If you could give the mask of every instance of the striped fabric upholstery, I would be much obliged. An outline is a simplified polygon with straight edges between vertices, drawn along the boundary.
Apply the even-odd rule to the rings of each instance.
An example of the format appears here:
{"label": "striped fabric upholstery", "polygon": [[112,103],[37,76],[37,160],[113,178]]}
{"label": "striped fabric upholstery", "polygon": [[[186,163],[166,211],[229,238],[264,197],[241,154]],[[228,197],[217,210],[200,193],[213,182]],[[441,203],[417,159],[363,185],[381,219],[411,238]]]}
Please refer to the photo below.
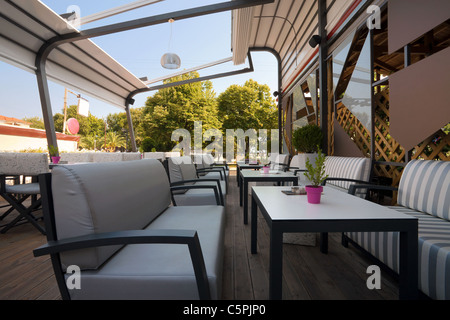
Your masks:
{"label": "striped fabric upholstery", "polygon": [[[371,169],[371,161],[369,158],[355,157],[349,157],[327,156],[325,162],[325,174],[329,176],[329,178],[345,178],[365,181],[369,182]],[[329,185],[348,190],[349,188],[355,182],[343,181],[335,181],[331,180],[327,181],[327,185]],[[365,196],[366,191],[360,189],[357,195],[362,197]]]}
{"label": "striped fabric upholstery", "polygon": [[412,160],[405,168],[400,182],[397,203],[402,206],[424,212],[450,221],[450,161],[434,161]]}
{"label": "striped fabric upholstery", "polygon": [[[434,161],[412,160],[405,168],[400,183],[397,201],[399,205],[391,208],[401,212],[418,218],[419,224],[418,254],[419,258],[419,289],[425,294],[434,299],[440,299],[450,300],[450,223],[449,219],[450,203],[450,161]],[[399,273],[399,232],[351,232],[346,235],[394,271]]]}

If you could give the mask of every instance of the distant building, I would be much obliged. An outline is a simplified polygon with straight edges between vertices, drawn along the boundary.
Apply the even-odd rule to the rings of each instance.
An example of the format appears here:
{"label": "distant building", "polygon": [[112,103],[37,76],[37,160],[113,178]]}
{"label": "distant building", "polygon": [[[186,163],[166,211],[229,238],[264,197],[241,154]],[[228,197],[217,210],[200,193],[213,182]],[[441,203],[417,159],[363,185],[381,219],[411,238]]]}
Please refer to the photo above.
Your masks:
{"label": "distant building", "polygon": [[[5,151],[16,152],[26,150],[34,150],[41,149],[47,152],[47,139],[45,130],[30,128],[30,123],[19,119],[7,117],[0,115],[0,151]],[[80,136],[75,136],[56,133],[58,145],[60,151],[70,152],[77,151],[79,142],[81,138]]]}

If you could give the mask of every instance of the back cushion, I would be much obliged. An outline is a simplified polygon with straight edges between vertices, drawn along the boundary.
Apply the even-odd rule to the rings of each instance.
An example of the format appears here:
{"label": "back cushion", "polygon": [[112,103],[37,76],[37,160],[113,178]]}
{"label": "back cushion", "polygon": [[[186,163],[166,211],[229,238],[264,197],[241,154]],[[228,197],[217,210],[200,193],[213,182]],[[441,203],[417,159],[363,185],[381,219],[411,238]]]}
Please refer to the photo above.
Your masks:
{"label": "back cushion", "polygon": [[[147,159],[138,161],[99,163],[59,166],[52,170],[52,186],[57,236],[60,239],[85,235],[124,230],[137,230],[142,229],[146,226],[170,205],[171,201],[168,178],[163,166],[159,161]],[[63,266],[77,265],[82,269],[96,269],[121,247],[106,246],[92,249],[73,251],[61,254]]]}
{"label": "back cushion", "polygon": [[[325,174],[332,178],[345,178],[365,181],[369,182],[370,176],[371,163],[371,159],[367,158],[350,157],[346,157],[328,156],[325,161]],[[328,181],[327,184],[331,184],[342,188],[347,189],[354,183],[346,181]]]}
{"label": "back cushion", "polygon": [[170,182],[176,182],[184,180],[191,180],[197,178],[195,165],[192,160],[190,156],[185,156],[181,157],[172,157],[168,159],[169,172],[170,176]]}
{"label": "back cushion", "polygon": [[404,170],[400,181],[397,202],[399,205],[430,214],[450,221],[450,161],[412,160],[407,165]]}

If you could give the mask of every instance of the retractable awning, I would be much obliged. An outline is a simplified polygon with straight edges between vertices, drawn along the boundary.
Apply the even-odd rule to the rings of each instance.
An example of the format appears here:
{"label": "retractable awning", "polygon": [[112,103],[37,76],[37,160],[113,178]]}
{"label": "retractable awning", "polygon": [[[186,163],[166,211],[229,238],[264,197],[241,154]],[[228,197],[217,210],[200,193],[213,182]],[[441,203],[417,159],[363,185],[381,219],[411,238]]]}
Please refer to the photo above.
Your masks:
{"label": "retractable awning", "polygon": [[[135,90],[146,88],[145,84],[89,39],[85,39],[74,42],[62,44],[51,52],[46,63],[46,71],[49,79],[55,82],[110,104],[124,109],[128,95]],[[69,33],[78,32],[73,26],[39,0],[3,0],[0,6],[0,59],[30,72],[36,73],[36,58],[40,49],[47,40]]]}
{"label": "retractable awning", "polygon": [[[318,0],[276,0],[272,3],[233,11],[232,34],[233,60],[235,64],[244,63],[248,50],[269,50],[278,53],[281,66],[280,74],[283,90],[298,74],[318,53],[318,47],[313,48],[308,44],[313,35],[319,35],[319,9]],[[364,1],[360,0],[326,0],[326,13],[327,19],[326,30],[328,35],[332,35],[354,9]]]}

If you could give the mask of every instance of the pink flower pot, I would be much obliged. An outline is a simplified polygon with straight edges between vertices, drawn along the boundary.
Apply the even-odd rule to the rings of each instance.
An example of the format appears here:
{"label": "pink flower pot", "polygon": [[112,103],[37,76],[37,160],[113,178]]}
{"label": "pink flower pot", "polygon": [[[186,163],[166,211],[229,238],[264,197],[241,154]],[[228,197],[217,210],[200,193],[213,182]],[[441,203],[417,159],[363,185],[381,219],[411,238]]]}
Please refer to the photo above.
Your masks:
{"label": "pink flower pot", "polygon": [[321,199],[321,195],[323,190],[323,187],[321,186],[317,187],[311,186],[305,186],[305,189],[307,193],[307,197],[308,203],[315,204],[319,204]]}
{"label": "pink flower pot", "polygon": [[266,174],[269,173],[269,166],[264,166],[263,168],[263,172]]}
{"label": "pink flower pot", "polygon": [[51,159],[52,159],[52,163],[54,164],[58,164],[60,160],[61,157],[56,157],[52,156]]}

